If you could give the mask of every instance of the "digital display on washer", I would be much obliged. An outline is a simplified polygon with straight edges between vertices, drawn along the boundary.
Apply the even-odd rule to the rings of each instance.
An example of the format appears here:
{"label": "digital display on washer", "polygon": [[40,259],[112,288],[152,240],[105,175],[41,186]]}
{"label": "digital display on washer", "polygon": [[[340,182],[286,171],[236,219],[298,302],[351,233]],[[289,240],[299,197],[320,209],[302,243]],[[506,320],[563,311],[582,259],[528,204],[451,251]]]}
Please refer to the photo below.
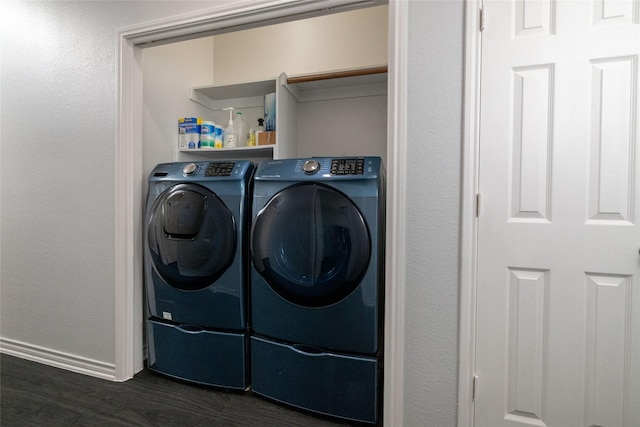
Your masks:
{"label": "digital display on washer", "polygon": [[364,159],[333,159],[331,165],[331,175],[359,175],[363,174],[364,170]]}
{"label": "digital display on washer", "polygon": [[215,163],[209,163],[205,172],[205,177],[222,176],[231,176],[231,174],[235,165],[235,162],[217,162]]}

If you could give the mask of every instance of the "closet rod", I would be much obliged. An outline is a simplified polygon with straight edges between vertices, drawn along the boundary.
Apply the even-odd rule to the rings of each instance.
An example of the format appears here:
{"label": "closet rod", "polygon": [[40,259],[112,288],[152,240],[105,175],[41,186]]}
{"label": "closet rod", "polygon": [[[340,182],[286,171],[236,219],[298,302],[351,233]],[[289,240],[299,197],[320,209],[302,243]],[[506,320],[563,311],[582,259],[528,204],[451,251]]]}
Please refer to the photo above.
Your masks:
{"label": "closet rod", "polygon": [[316,81],[339,78],[360,76],[367,75],[384,73],[388,72],[388,66],[381,66],[379,67],[375,67],[363,69],[351,70],[335,72],[301,76],[288,78],[286,83],[291,84],[302,83]]}

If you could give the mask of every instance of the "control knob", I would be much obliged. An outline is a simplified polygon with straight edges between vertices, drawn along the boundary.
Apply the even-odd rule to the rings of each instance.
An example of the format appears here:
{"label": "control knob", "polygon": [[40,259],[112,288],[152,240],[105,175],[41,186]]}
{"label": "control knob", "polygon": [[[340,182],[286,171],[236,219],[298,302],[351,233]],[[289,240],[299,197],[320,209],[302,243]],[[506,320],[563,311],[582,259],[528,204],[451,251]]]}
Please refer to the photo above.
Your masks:
{"label": "control knob", "polygon": [[194,163],[187,163],[183,168],[183,172],[185,175],[189,175],[194,173],[197,169],[197,165]]}
{"label": "control knob", "polygon": [[317,173],[320,169],[320,163],[315,160],[308,160],[303,164],[302,169],[305,174],[311,175]]}

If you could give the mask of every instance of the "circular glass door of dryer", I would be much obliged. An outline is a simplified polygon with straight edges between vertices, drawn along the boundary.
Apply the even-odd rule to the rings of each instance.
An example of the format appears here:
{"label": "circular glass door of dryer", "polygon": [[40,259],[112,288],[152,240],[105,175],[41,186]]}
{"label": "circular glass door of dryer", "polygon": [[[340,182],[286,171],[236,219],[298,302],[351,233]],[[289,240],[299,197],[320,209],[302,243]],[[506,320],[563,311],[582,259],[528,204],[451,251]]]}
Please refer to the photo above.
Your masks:
{"label": "circular glass door of dryer", "polygon": [[214,193],[206,188],[195,184],[178,184],[164,191],[153,204],[148,221],[148,245],[152,261],[158,274],[172,287],[184,290],[198,290],[209,286],[219,278],[233,261],[236,247],[236,223],[232,213]]}
{"label": "circular glass door of dryer", "polygon": [[252,255],[254,266],[273,290],[288,301],[307,307],[327,306],[337,302],[349,295],[359,284],[367,269],[371,254],[371,242],[368,228],[364,219],[355,204],[341,192],[324,185],[313,183],[304,183],[289,187],[277,193],[257,215],[252,234]]}

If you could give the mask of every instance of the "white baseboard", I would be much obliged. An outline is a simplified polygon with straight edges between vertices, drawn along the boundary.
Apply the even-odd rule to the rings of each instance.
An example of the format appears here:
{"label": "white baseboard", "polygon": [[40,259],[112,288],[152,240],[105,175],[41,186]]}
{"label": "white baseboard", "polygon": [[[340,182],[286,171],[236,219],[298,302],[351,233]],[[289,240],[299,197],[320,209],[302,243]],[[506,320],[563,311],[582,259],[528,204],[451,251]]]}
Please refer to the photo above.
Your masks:
{"label": "white baseboard", "polygon": [[0,338],[0,353],[9,355],[55,367],[90,376],[108,380],[115,381],[115,365],[112,363],[107,363],[86,358],[18,341],[5,338]]}

